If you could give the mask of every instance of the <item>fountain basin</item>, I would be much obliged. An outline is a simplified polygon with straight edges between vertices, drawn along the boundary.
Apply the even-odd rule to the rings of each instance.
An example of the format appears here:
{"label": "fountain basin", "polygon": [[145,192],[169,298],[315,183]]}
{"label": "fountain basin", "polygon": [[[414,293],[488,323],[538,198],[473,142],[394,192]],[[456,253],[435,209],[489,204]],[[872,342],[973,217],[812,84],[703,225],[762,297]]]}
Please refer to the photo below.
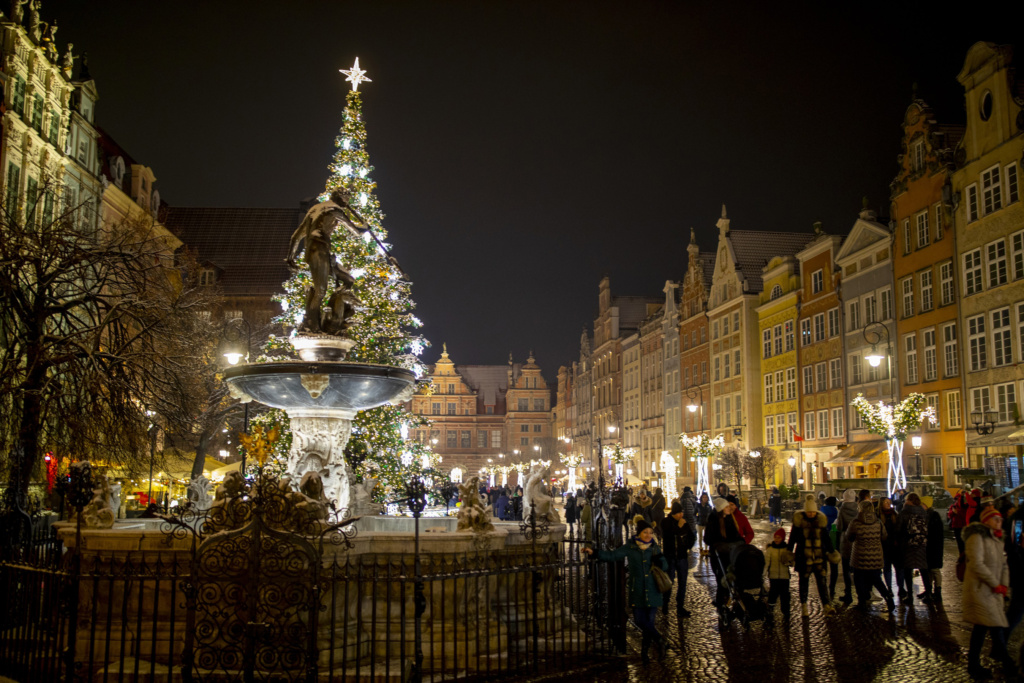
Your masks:
{"label": "fountain basin", "polygon": [[286,362],[238,365],[228,368],[224,374],[225,380],[236,389],[262,404],[281,409],[329,410],[339,415],[350,414],[400,400],[415,387],[415,374],[403,368],[363,363],[290,361]]}

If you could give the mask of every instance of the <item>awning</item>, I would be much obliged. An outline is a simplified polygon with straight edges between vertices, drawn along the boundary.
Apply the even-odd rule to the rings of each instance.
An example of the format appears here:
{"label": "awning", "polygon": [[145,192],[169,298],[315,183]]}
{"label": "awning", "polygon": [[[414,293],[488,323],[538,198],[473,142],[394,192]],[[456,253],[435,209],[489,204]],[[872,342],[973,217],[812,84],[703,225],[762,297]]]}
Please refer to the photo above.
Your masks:
{"label": "awning", "polygon": [[887,459],[888,455],[887,448],[883,442],[864,442],[866,443],[853,444],[841,450],[826,463],[831,466],[857,463],[866,464],[873,462],[879,459]]}
{"label": "awning", "polygon": [[1006,425],[1008,426],[996,427],[992,434],[981,436],[977,435],[971,427],[967,431],[967,448],[1004,447],[1010,447],[1017,445],[1024,444],[1024,430],[1013,425]]}
{"label": "awning", "polygon": [[1010,444],[1017,445],[1024,445],[1024,429],[1020,429],[1008,435],[1008,440]]}

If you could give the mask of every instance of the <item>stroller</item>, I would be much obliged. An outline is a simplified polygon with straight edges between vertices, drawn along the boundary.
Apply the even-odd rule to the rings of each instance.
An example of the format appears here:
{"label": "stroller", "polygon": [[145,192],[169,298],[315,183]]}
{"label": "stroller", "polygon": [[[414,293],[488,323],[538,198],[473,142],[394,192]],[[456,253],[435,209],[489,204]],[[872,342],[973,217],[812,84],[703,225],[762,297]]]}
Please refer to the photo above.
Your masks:
{"label": "stroller", "polygon": [[[763,552],[755,546],[744,543],[736,543],[729,547],[723,548],[721,555],[717,550],[711,554],[719,570],[720,584],[728,593],[728,601],[718,606],[720,624],[727,626],[733,618],[738,619],[748,629],[751,622],[763,620],[770,623],[774,615],[767,603],[767,593],[764,583],[765,558]],[[722,560],[727,559],[728,565]]]}

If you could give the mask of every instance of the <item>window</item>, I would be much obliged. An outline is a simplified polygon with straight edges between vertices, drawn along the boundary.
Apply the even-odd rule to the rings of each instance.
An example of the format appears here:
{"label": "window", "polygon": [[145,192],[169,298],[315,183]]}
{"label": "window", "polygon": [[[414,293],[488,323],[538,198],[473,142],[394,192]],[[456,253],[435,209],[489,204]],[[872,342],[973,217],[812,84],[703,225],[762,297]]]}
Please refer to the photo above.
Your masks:
{"label": "window", "polygon": [[852,301],[848,303],[848,331],[852,332],[859,331],[861,327],[860,320],[860,306],[858,301]]}
{"label": "window", "polygon": [[40,133],[42,132],[43,97],[35,95],[33,99],[33,106],[31,126],[35,130]]}
{"label": "window", "polygon": [[835,308],[827,311],[828,319],[828,325],[829,337],[834,337],[839,335],[840,331],[840,324],[839,309]]}
{"label": "window", "polygon": [[789,320],[784,323],[785,334],[785,351],[792,351],[795,346],[794,321]]}
{"label": "window", "polygon": [[777,443],[784,444],[788,441],[787,429],[784,423],[784,415],[778,415],[776,421],[776,425]]}
{"label": "window", "polygon": [[911,250],[911,228],[909,219],[905,220],[904,219],[903,228],[904,254],[909,254]]}
{"label": "window", "polygon": [[932,310],[933,306],[932,283],[932,273],[929,269],[920,273],[921,303],[921,311],[923,312]]}
{"label": "window", "polygon": [[712,330],[712,339],[719,339],[719,321],[713,321]]}
{"label": "window", "polygon": [[767,358],[771,357],[772,353],[772,348],[771,329],[766,329],[762,332],[763,344],[763,358]]}
{"label": "window", "polygon": [[823,269],[818,270],[813,272],[811,280],[812,282],[812,294],[816,293],[820,293],[823,289]]}
{"label": "window", "polygon": [[683,377],[684,387],[690,387],[690,380],[691,374],[690,367],[684,367]]}
{"label": "window", "polygon": [[851,385],[858,385],[862,383],[862,368],[861,357],[857,355],[850,356],[851,364]]}
{"label": "window", "polygon": [[810,394],[814,393],[813,370],[812,366],[803,366],[803,390],[804,394]]}
{"label": "window", "polygon": [[829,361],[830,384],[831,388],[839,388],[842,386],[841,359],[836,358]]}
{"label": "window", "polygon": [[972,388],[972,403],[971,412],[984,412],[990,410],[990,396],[988,387]]}
{"label": "window", "polygon": [[740,315],[739,311],[733,312],[733,332],[740,332]]}
{"label": "window", "polygon": [[880,292],[881,306],[881,320],[885,321],[893,319],[893,307],[892,294],[891,290],[887,288]]}
{"label": "window", "polygon": [[441,405],[439,402],[436,402],[432,403],[432,414],[436,415],[440,415],[441,413]]}
{"label": "window", "polygon": [[488,414],[494,414],[494,406],[487,405],[486,408],[485,413]]}
{"label": "window", "polygon": [[739,349],[734,352],[734,375],[740,375],[741,371],[741,353]]}
{"label": "window", "polygon": [[782,325],[775,325],[773,329],[773,333],[774,355],[780,355],[783,351],[783,330]]}
{"label": "window", "polygon": [[927,406],[933,409],[934,414],[936,417],[936,424],[934,424],[929,420],[924,420],[924,428],[930,431],[938,429],[937,423],[939,422],[941,413],[940,410],[938,394],[930,394],[926,396]]}
{"label": "window", "polygon": [[715,429],[721,429],[721,421],[722,416],[721,407],[721,403],[720,399],[715,399]]}
{"label": "window", "polygon": [[728,315],[727,315],[722,318],[722,333],[724,337],[730,334],[730,319]]}
{"label": "window", "polygon": [[951,261],[940,264],[940,299],[941,305],[947,305],[953,303],[954,298],[953,283],[953,270]]}
{"label": "window", "polygon": [[801,344],[805,346],[810,344],[812,340],[811,333],[811,322],[809,318],[806,318],[800,321],[801,333]]}
{"label": "window", "polygon": [[946,417],[945,426],[949,429],[957,429],[961,428],[961,398],[959,390],[955,390],[946,392]]}
{"label": "window", "polygon": [[915,334],[911,334],[904,337],[906,372],[906,382],[909,384],[914,384],[918,382],[917,347],[917,340]]}
{"label": "window", "polygon": [[923,169],[925,164],[925,160],[924,156],[925,148],[923,140],[917,140],[913,146],[913,171],[919,171]]}
{"label": "window", "polygon": [[923,331],[924,372],[924,381],[934,381],[937,377],[937,355],[935,333],[935,329],[931,329]]}
{"label": "window", "polygon": [[713,373],[714,381],[718,381],[721,379],[720,372],[720,364],[721,358],[717,355],[713,360],[714,371]]}
{"label": "window", "polygon": [[[787,419],[790,430],[788,437],[795,434],[798,426],[798,417],[796,412],[792,412],[787,414]],[[786,442],[788,442],[791,440],[787,437]]]}
{"label": "window", "polygon": [[1017,316],[1018,338],[1020,342],[1019,354],[1019,358],[1024,359],[1024,303],[1019,303],[1017,306]]}
{"label": "window", "polygon": [[957,483],[963,483],[964,481],[961,475],[955,475],[956,471],[963,468],[964,457],[961,455],[959,456],[955,455],[953,456],[949,456],[950,468],[954,472]]}
{"label": "window", "polygon": [[971,295],[981,292],[982,288],[982,276],[981,253],[980,248],[964,254],[965,295]]}
{"label": "window", "polygon": [[533,407],[535,411],[545,411],[545,400],[542,398],[535,398],[533,401]]}
{"label": "window", "polygon": [[843,414],[843,408],[833,408],[831,412],[832,420],[832,435],[837,438],[843,437],[845,429]]}
{"label": "window", "polygon": [[902,314],[903,318],[907,318],[913,316],[914,312],[913,287],[913,282],[912,278],[906,278],[901,282],[902,296]]}
{"label": "window", "polygon": [[943,476],[942,461],[942,456],[930,456],[931,466],[931,475],[936,476]]}
{"label": "window", "polygon": [[517,402],[517,407],[518,411],[529,411],[529,398],[519,398]]}
{"label": "window", "polygon": [[876,300],[874,295],[869,295],[864,300],[864,321],[866,325],[877,321],[877,315]]}
{"label": "window", "polygon": [[458,432],[453,430],[446,432],[446,444],[448,448],[456,448],[458,439]]}
{"label": "window", "polygon": [[707,333],[706,326],[702,326],[700,329],[700,337],[701,343],[705,343],[707,340]]}
{"label": "window", "polygon": [[26,86],[25,80],[18,76],[15,82],[13,101],[12,103],[14,111],[20,116],[24,114],[24,109]]}
{"label": "window", "polygon": [[457,403],[447,403],[447,415],[457,415]]}
{"label": "window", "polygon": [[732,411],[732,397],[725,397],[724,402],[724,408],[725,424],[727,427],[731,425]]}
{"label": "window", "polygon": [[1016,407],[1015,392],[1015,385],[1011,383],[996,385],[996,404],[999,422],[1008,422],[1014,420],[1014,411]]}
{"label": "window", "polygon": [[825,439],[829,438],[829,410],[823,410],[818,412],[818,439]]}
{"label": "window", "polygon": [[988,287],[993,287],[1007,283],[1007,264],[1005,242],[1004,240],[999,240],[986,246],[988,261]]}
{"label": "window", "polygon": [[520,440],[520,445],[523,446],[528,446],[529,444],[529,437],[521,437]]}
{"label": "window", "polygon": [[1017,163],[1012,163],[1007,166],[1006,171],[1007,203],[1012,203],[1018,201],[1019,197]]}
{"label": "window", "polygon": [[701,379],[702,383],[708,383],[708,378],[707,361],[701,361]]}
{"label": "window", "polygon": [[775,444],[775,416],[767,416],[765,419],[765,444],[770,446]]}
{"label": "window", "polygon": [[989,214],[1001,208],[1001,196],[1000,167],[997,165],[981,173],[981,185],[983,208],[984,214]]}
{"label": "window", "polygon": [[20,190],[20,168],[13,163],[9,163],[7,173],[6,196],[6,211],[11,220],[16,220],[18,204],[18,197]]}
{"label": "window", "polygon": [[199,280],[200,286],[211,286],[215,284],[215,270],[212,268],[205,268],[200,271]]}
{"label": "window", "polygon": [[815,412],[805,412],[804,427],[804,432],[803,436],[805,440],[815,440]]}
{"label": "window", "polygon": [[972,184],[966,188],[968,223],[977,220],[979,216],[978,211],[978,205],[977,184]]}
{"label": "window", "polygon": [[738,425],[742,425],[742,415],[741,396],[736,394],[735,399],[735,420],[734,424]]}
{"label": "window", "polygon": [[731,376],[731,372],[730,355],[727,351],[724,356],[724,361],[723,363],[724,367],[723,378],[727,379]]}
{"label": "window", "polygon": [[814,332],[814,341],[817,342],[825,340],[825,313],[818,313],[813,316]]}
{"label": "window", "polygon": [[929,245],[928,211],[923,211],[916,216],[917,248],[919,249]]}
{"label": "window", "polygon": [[59,142],[60,120],[60,115],[58,111],[55,110],[51,112],[49,135],[49,140],[52,145],[57,146]]}
{"label": "window", "polygon": [[538,433],[542,432],[542,424],[534,424],[533,427],[533,432]]}
{"label": "window", "polygon": [[485,430],[479,430],[477,433],[477,448],[486,448],[488,440],[488,432]]}
{"label": "window", "polygon": [[828,384],[827,369],[827,365],[824,361],[815,365],[816,373],[816,388],[818,392],[826,391]]}
{"label": "window", "polygon": [[797,397],[796,367],[786,368],[786,400],[795,400]]}
{"label": "window", "polygon": [[986,354],[985,319],[984,315],[980,315],[967,320],[969,336],[970,366],[970,371],[976,371],[985,369],[987,363]]}
{"label": "window", "polygon": [[1014,280],[1024,278],[1024,230],[1011,235],[1011,260],[1012,276]]}
{"label": "window", "polygon": [[958,373],[958,352],[956,324],[955,323],[943,326],[944,361],[944,373],[945,377],[955,377]]}
{"label": "window", "polygon": [[934,204],[935,230],[935,240],[940,241],[944,235],[944,224],[943,207],[941,203]]}
{"label": "window", "polygon": [[501,448],[502,441],[501,438],[501,430],[491,430],[491,448]]}
{"label": "window", "polygon": [[1011,364],[1013,355],[1012,350],[1010,319],[1010,311],[1008,307],[991,313],[993,352],[993,366],[1001,366]]}
{"label": "window", "polygon": [[772,288],[770,292],[770,300],[778,299],[782,294],[782,289],[780,285],[776,284]]}

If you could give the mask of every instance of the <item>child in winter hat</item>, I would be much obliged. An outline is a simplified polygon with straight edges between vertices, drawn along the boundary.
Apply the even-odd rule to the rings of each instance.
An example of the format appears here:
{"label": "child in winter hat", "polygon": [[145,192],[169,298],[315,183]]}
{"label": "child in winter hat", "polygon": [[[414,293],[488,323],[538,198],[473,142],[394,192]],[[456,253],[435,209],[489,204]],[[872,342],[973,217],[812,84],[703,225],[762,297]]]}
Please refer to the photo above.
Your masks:
{"label": "child in winter hat", "polygon": [[785,542],[786,536],[785,530],[780,528],[776,530],[773,536],[773,542],[766,547],[765,554],[765,572],[769,580],[769,587],[768,604],[773,608],[778,599],[781,603],[781,609],[784,617],[788,619],[790,615],[790,567],[794,561],[793,554],[788,550]]}

